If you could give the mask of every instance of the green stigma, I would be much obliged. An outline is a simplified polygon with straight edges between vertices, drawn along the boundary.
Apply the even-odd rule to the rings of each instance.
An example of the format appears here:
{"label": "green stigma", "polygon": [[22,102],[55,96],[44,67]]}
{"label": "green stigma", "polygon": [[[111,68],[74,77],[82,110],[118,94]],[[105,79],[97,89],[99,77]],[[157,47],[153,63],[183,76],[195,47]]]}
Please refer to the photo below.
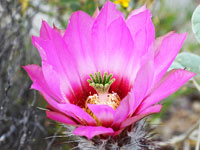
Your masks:
{"label": "green stigma", "polygon": [[88,81],[90,86],[91,86],[95,89],[97,93],[108,93],[108,91],[111,85],[115,80],[115,78],[111,79],[113,75],[111,74],[107,75],[109,74],[106,72],[104,73],[103,78],[100,72],[97,73],[96,71],[94,74],[95,75],[89,74],[91,78],[91,79],[86,80]]}

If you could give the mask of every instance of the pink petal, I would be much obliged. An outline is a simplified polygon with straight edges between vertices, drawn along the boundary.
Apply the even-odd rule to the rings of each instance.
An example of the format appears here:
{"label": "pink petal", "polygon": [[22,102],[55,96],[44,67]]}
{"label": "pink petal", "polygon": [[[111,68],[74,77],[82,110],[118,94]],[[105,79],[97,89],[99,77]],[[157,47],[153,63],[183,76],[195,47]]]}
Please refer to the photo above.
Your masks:
{"label": "pink petal", "polygon": [[[50,66],[51,64],[53,68],[57,73],[61,74],[64,76],[67,74],[67,69],[70,69],[70,72],[75,72],[74,77],[78,76],[77,75],[75,68],[74,70],[73,68],[77,67],[75,66],[73,57],[71,57],[67,47],[62,38],[56,31],[52,31],[52,40],[44,40],[40,38],[34,37],[33,38],[33,44],[39,49],[43,49],[43,51],[45,51],[47,59],[46,60],[42,58],[42,60],[46,61]],[[66,74],[64,75],[62,74]]]}
{"label": "pink petal", "polygon": [[133,16],[138,14],[147,10],[146,5],[143,5],[143,6],[137,9],[134,9],[128,16],[127,20],[131,18]]}
{"label": "pink petal", "polygon": [[[33,64],[31,65],[22,66],[24,67],[22,68],[26,71],[33,82],[33,83],[32,87],[37,90],[41,90],[43,87],[45,90],[45,87],[47,92],[49,89],[47,84],[44,78],[42,70],[40,66]],[[44,89],[43,91],[45,91]],[[49,92],[51,92],[50,90]]]}
{"label": "pink petal", "polygon": [[[55,98],[56,101],[55,100],[55,104],[56,102],[57,101],[61,103],[69,103],[68,99],[66,98],[60,98],[60,97],[59,93],[55,93],[57,92],[51,89],[54,89],[49,87],[49,85],[52,85],[50,84],[48,85],[45,79],[43,74],[42,69],[40,66],[36,65],[28,65],[23,67],[29,75],[30,77],[33,82],[32,86],[30,87],[37,90],[38,90],[44,95],[45,95],[50,98],[50,97]],[[60,83],[59,80],[56,82]],[[53,85],[53,82],[52,83]]]}
{"label": "pink petal", "polygon": [[92,73],[96,71],[96,69],[94,65],[95,58],[93,56],[93,50],[91,46],[91,30],[94,20],[95,19],[91,17],[87,14],[81,11],[77,11],[71,15],[71,17],[66,31],[64,37],[65,42],[67,43],[68,49],[70,52],[71,57],[74,57],[77,67],[80,76],[89,76],[89,73]]}
{"label": "pink petal", "polygon": [[134,93],[132,92],[130,92],[121,102],[119,106],[117,108],[114,115],[114,121],[112,125],[113,128],[117,130],[118,130],[118,127],[119,129],[121,123],[130,115],[131,115],[133,106],[134,106],[135,96],[134,98]]}
{"label": "pink petal", "polygon": [[166,72],[170,66],[181,48],[182,45],[185,39],[187,34],[179,34],[172,32],[171,32],[166,35],[156,40],[156,42],[154,46],[155,54],[154,63],[155,61],[155,76],[156,74],[155,80],[155,84],[160,81],[163,76]]}
{"label": "pink petal", "polygon": [[[72,86],[73,89],[77,98],[76,102],[81,102],[80,106],[81,105],[83,105],[84,101],[87,99],[89,92],[93,93],[94,89],[92,89],[89,85],[87,81],[88,78],[90,73],[94,73],[97,70],[94,64],[95,60],[93,56],[93,51],[91,45],[91,30],[94,20],[95,19],[91,17],[87,14],[81,11],[76,11],[78,12],[73,13],[71,17],[66,31],[64,37],[65,43],[67,43],[67,47],[69,51],[71,56],[68,57],[74,57],[74,62],[76,62],[75,67],[79,76],[80,79],[76,78],[78,79],[76,80],[81,82],[76,86]],[[64,87],[67,85],[60,83],[62,84],[61,86],[64,94],[65,92],[67,96],[68,91],[69,90]],[[75,90],[75,87],[78,88],[79,86],[79,89]],[[68,70],[72,70],[69,67]],[[85,100],[81,99],[85,98]],[[82,91],[83,93],[80,92]]]}
{"label": "pink petal", "polygon": [[40,66],[34,64],[32,65],[23,66],[23,67],[28,74],[31,79],[33,82],[32,86],[30,87],[33,89],[39,90],[40,92],[45,93],[49,95],[58,99],[59,101],[59,95],[50,89],[45,79],[43,74],[42,69]]}
{"label": "pink petal", "polygon": [[77,125],[77,123],[73,121],[73,120],[66,116],[60,113],[51,111],[46,111],[47,118],[60,122],[68,125]]}
{"label": "pink petal", "polygon": [[65,32],[65,30],[58,29],[53,23],[53,28],[50,27],[46,21],[42,20],[42,25],[40,29],[40,38],[45,39],[43,40],[48,40],[52,38],[52,34],[51,34],[53,30],[56,30],[59,34],[63,36]]}
{"label": "pink petal", "polygon": [[47,63],[44,60],[42,63],[42,69],[44,77],[48,85],[48,86],[51,90],[52,92],[53,90],[55,94],[56,93],[61,100],[65,100],[65,104],[66,102],[69,103],[69,102],[66,98],[62,96],[60,89],[60,81],[59,76],[55,71],[52,66]]}
{"label": "pink petal", "polygon": [[167,73],[163,78],[155,87],[146,98],[147,99],[144,99],[140,106],[138,113],[144,110],[148,107],[155,104],[156,103],[160,102],[160,101],[176,91],[177,90],[183,85],[196,74],[185,70],[179,69],[176,70],[172,70]]}
{"label": "pink petal", "polygon": [[61,112],[67,115],[68,116],[73,118],[83,125],[96,125],[96,121],[87,113],[81,108],[75,105],[67,103],[63,104],[58,103],[53,99],[44,93],[42,93],[42,94],[47,102],[54,110],[55,111]]}
{"label": "pink petal", "polygon": [[32,36],[32,43],[37,49],[39,53],[42,60],[47,60],[47,56],[45,51],[37,42],[37,40],[41,39],[35,36]]}
{"label": "pink petal", "polygon": [[39,49],[41,49],[46,52],[46,59],[42,58],[42,60],[51,65],[54,71],[59,75],[59,79],[62,80],[62,87],[63,85],[65,86],[60,88],[62,88],[62,93],[66,94],[67,97],[68,95],[69,90],[74,93],[75,99],[70,99],[70,102],[75,104],[79,102],[80,100],[83,104],[82,98],[86,95],[83,94],[89,94],[89,92],[85,91],[81,88],[83,88],[80,77],[79,72],[77,69],[77,65],[75,59],[71,54],[68,49],[63,39],[58,32],[54,30],[51,32],[52,38],[51,40],[42,40],[44,39],[34,37],[33,40],[34,45]]}
{"label": "pink petal", "polygon": [[120,134],[123,130],[124,129],[120,129],[116,131],[113,131],[115,132],[108,135],[112,136],[115,136]]}
{"label": "pink petal", "polygon": [[138,121],[147,116],[154,113],[159,113],[162,107],[162,105],[154,105],[156,106],[152,106],[146,109],[140,113],[139,114],[127,119],[122,123],[120,127],[121,129],[133,124]]}
{"label": "pink petal", "polygon": [[65,32],[65,30],[57,28],[54,23],[53,25],[53,29],[57,31],[61,36],[64,36]]}
{"label": "pink petal", "polygon": [[97,18],[98,14],[99,16],[100,11],[98,7],[97,7],[95,11],[92,16],[93,18]]}
{"label": "pink petal", "polygon": [[108,38],[106,37],[107,31],[107,27],[116,19],[123,15],[121,12],[116,9],[116,5],[109,1],[107,1],[104,5],[94,23],[92,29],[92,42],[94,54],[95,61],[96,67],[100,70],[108,71],[105,69],[108,64],[108,54],[107,43],[106,39]]}
{"label": "pink petal", "polygon": [[144,55],[147,53],[148,49],[149,46],[154,42],[155,38],[155,31],[154,26],[151,20],[151,14],[149,11],[149,10],[143,8],[141,9],[145,11],[138,11],[141,13],[135,13],[135,15],[131,15],[127,20],[127,24],[131,32],[132,36],[133,40],[134,38],[135,48],[135,53],[137,53],[139,57]]}
{"label": "pink petal", "polygon": [[100,126],[96,127],[90,126],[82,126],[77,128],[72,132],[76,135],[82,136],[86,136],[89,140],[95,136],[98,135],[102,134],[106,134],[113,133],[114,132],[112,128],[107,128]]}
{"label": "pink petal", "polygon": [[51,39],[52,35],[51,37],[51,33],[53,29],[49,26],[47,22],[43,20],[42,23],[42,25],[40,31],[40,37],[43,39],[47,39],[45,40]]}
{"label": "pink petal", "polygon": [[107,127],[108,127],[113,123],[114,113],[115,112],[113,108],[109,106],[105,105],[99,105],[91,104],[86,105],[89,107],[89,108],[94,114],[100,122],[102,126]]}
{"label": "pink petal", "polygon": [[[108,64],[107,68],[109,68],[109,71],[113,73],[114,74],[118,74],[116,75],[121,76],[129,78],[129,82],[134,81],[137,72],[137,68],[139,68],[139,59],[138,57],[134,55],[134,45],[132,37],[130,32],[123,18],[121,17],[119,17],[119,18],[112,22],[109,26],[107,30],[107,46],[108,60]],[[135,63],[130,63],[133,62]]]}
{"label": "pink petal", "polygon": [[141,67],[137,74],[136,78],[134,82],[133,87],[131,92],[133,92],[135,96],[135,100],[134,104],[135,103],[132,109],[133,113],[135,111],[142,101],[145,96],[146,96],[152,85],[154,76],[154,64],[152,60],[147,61],[142,67],[141,65]]}
{"label": "pink petal", "polygon": [[128,29],[124,20],[121,16],[119,18],[113,21],[109,26],[107,30],[107,52],[106,52],[108,55],[107,60],[104,56],[102,61],[104,62],[108,61],[106,65],[108,65],[106,67],[114,76],[112,77],[116,79],[116,80],[112,85],[110,89],[111,93],[112,91],[117,92],[121,99],[122,99],[126,96],[132,86],[134,80],[137,72],[139,68],[140,59],[134,51],[134,45],[129,29]]}

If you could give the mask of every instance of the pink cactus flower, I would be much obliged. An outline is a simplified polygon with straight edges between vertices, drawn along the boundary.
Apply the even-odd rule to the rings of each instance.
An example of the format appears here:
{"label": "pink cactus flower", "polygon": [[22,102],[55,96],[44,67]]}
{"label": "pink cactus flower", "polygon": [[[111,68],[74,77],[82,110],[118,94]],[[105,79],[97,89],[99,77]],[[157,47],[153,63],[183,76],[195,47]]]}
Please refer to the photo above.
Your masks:
{"label": "pink cactus flower", "polygon": [[23,66],[33,82],[31,88],[37,90],[41,93],[48,104],[46,113],[47,117],[58,122],[75,127],[74,135],[85,136],[90,139],[97,135],[110,136],[114,136],[119,134],[126,128],[135,123],[139,120],[151,114],[160,112],[162,105],[156,104],[176,91],[191,78],[196,74],[182,69],[178,69],[167,71],[178,53],[186,37],[186,34],[179,34],[171,32],[155,40],[155,31],[154,26],[151,20],[151,13],[145,6],[133,11],[126,19],[121,12],[117,10],[115,5],[107,0],[100,12],[98,8],[92,17],[82,11],[78,11],[72,14],[68,25],[66,31],[59,31],[56,27],[52,28],[43,20],[40,32],[40,37],[32,36],[32,43],[39,51],[42,61],[42,67],[34,64]]}

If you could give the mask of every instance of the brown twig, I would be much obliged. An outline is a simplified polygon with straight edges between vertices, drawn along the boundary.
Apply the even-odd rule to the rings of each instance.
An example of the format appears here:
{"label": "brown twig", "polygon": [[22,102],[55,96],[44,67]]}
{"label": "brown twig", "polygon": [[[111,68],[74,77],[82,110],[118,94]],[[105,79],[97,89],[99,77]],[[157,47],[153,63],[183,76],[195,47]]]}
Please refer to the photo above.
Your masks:
{"label": "brown twig", "polygon": [[200,92],[200,87],[196,80],[194,78],[192,79],[193,83],[199,92]]}
{"label": "brown twig", "polygon": [[199,139],[197,141],[195,150],[199,150],[200,148],[200,121],[199,123],[198,134],[197,138]]}
{"label": "brown twig", "polygon": [[176,136],[169,140],[165,142],[159,142],[158,145],[162,146],[175,145],[179,143],[181,143],[185,141],[191,134],[192,133],[194,133],[192,132],[198,128],[200,124],[200,120],[198,121],[197,122],[197,123],[192,126],[189,130],[186,130],[188,131],[178,136]]}

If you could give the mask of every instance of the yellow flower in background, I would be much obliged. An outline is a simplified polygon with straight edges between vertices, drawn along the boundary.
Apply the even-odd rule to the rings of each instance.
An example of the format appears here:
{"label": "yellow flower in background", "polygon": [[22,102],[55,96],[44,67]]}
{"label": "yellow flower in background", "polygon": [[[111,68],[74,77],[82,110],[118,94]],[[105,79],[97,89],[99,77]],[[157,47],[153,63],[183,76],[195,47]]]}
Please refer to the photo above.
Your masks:
{"label": "yellow flower in background", "polygon": [[119,4],[124,7],[127,8],[129,4],[129,1],[131,0],[118,0],[114,1],[115,4]]}
{"label": "yellow flower in background", "polygon": [[22,14],[23,13],[24,13],[28,7],[29,3],[29,0],[19,0],[19,1],[21,5]]}

